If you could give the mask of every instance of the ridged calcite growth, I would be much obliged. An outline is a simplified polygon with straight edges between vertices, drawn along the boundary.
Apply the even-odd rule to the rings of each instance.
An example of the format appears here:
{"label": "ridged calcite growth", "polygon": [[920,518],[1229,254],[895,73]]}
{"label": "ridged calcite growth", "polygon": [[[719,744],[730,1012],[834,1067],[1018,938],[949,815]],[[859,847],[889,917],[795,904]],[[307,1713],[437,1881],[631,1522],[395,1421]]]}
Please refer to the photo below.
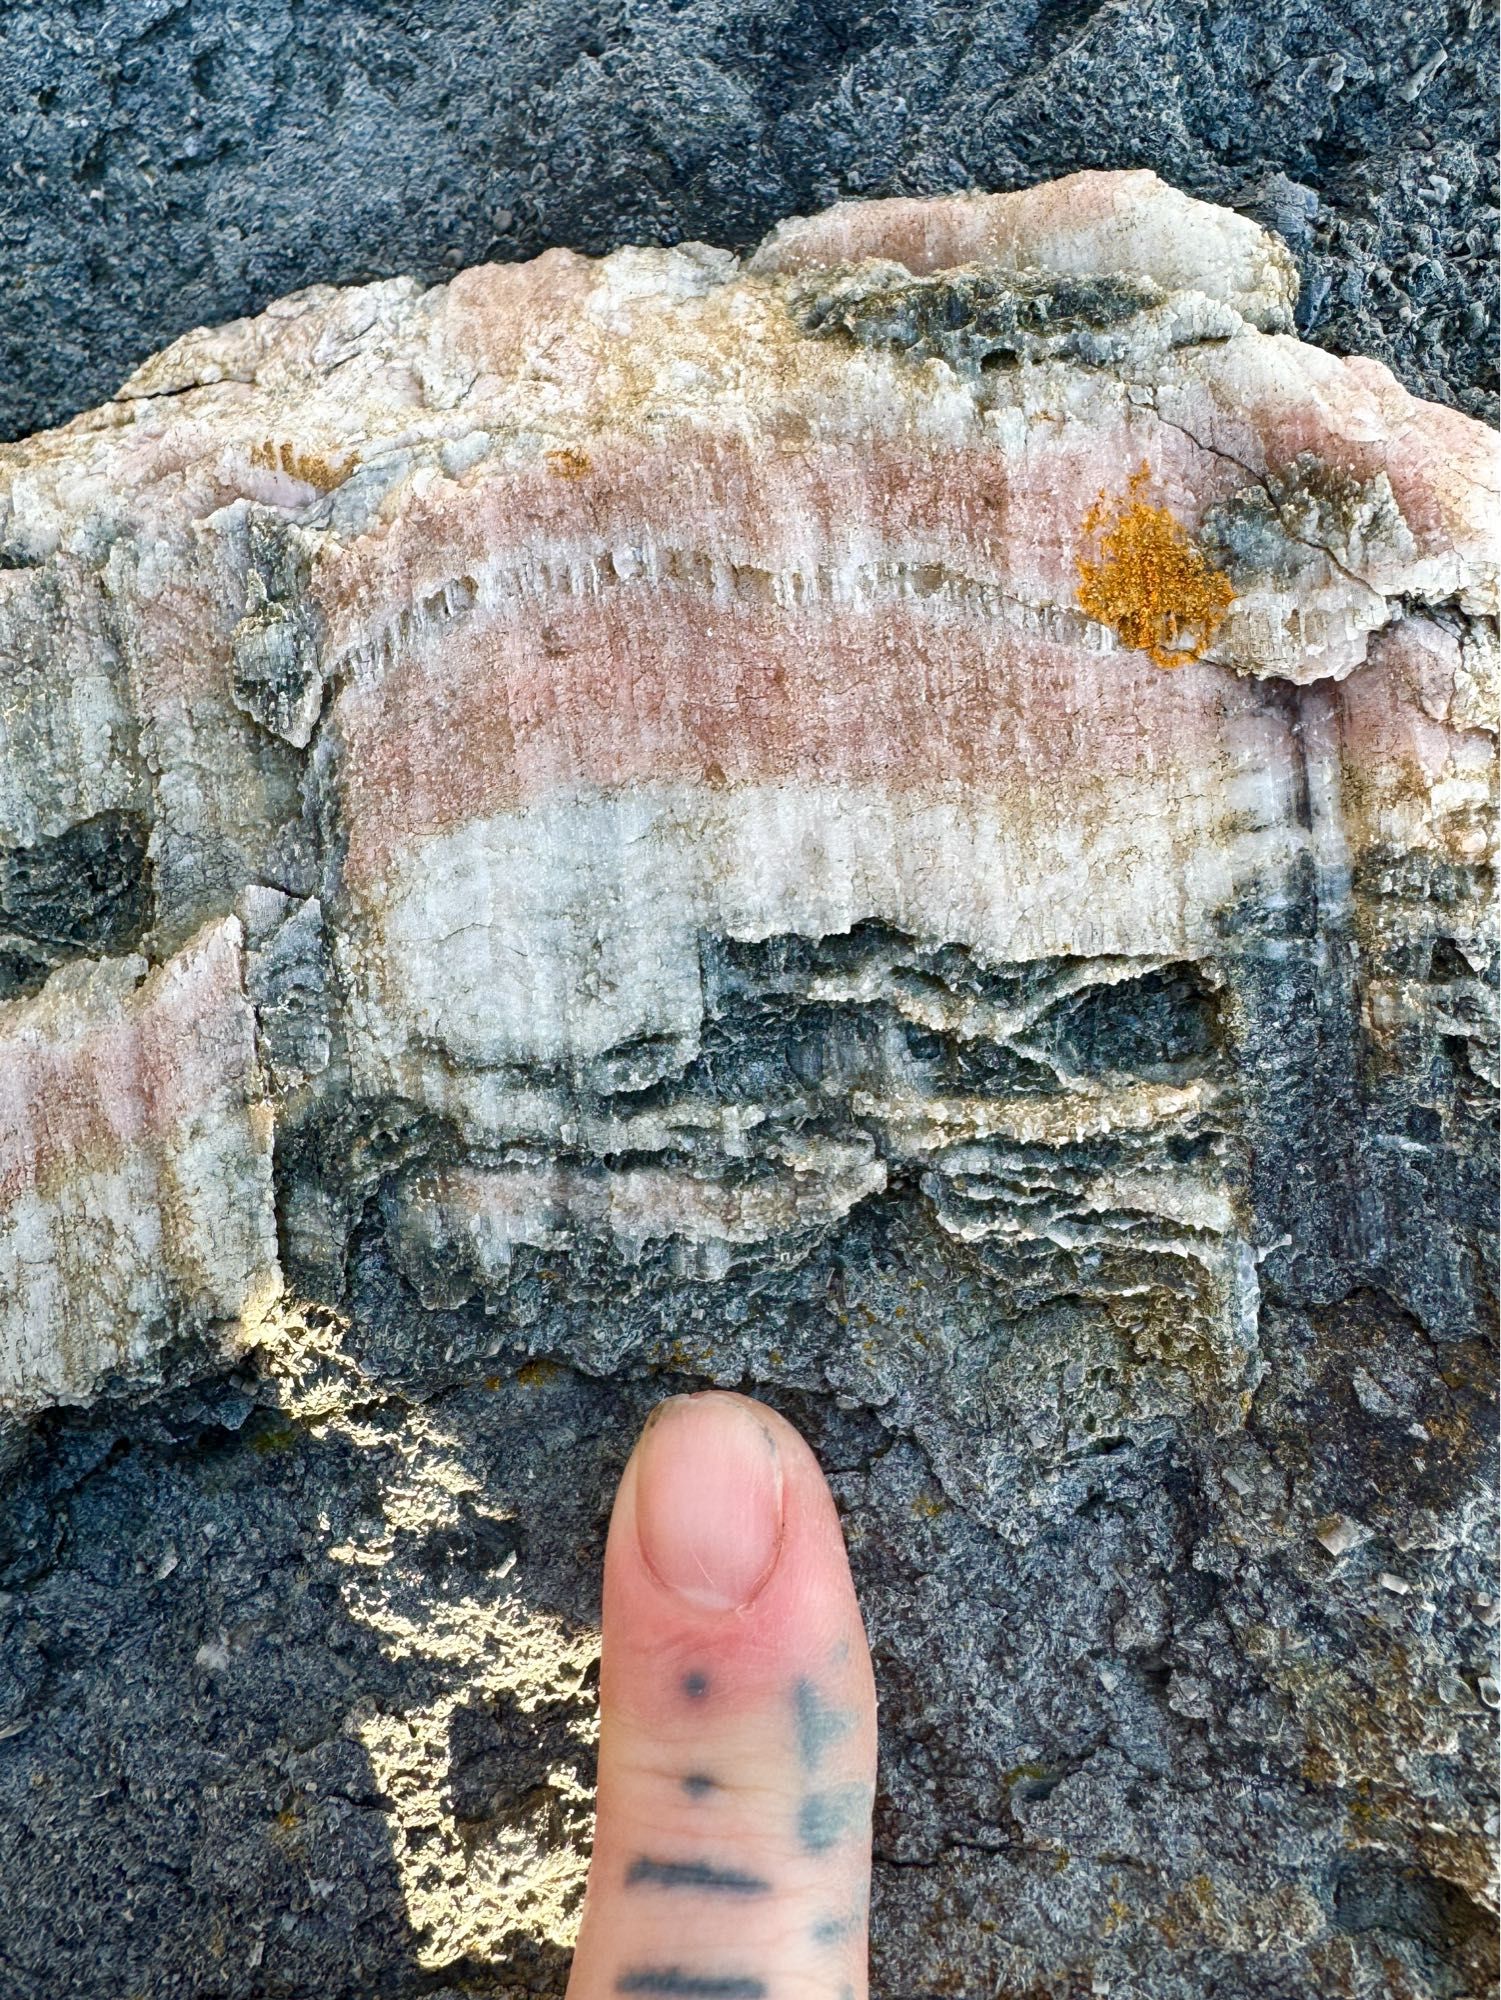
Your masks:
{"label": "ridged calcite growth", "polygon": [[[921,1439],[947,1504],[1020,1545],[1089,1455],[1166,1446],[1250,1453],[1289,1377],[1287,1313],[1351,1309],[1471,1354],[1495,1259],[1483,1192],[1494,1090],[1495,438],[1476,423],[1408,395],[1381,366],[1304,347],[1292,334],[1297,271],[1277,238],[1139,173],[1085,173],[1026,193],[851,204],[782,227],[746,262],[700,244],[473,269],[430,291],[403,281],[303,293],[157,354],[106,407],[0,453],[0,1085],[16,1111],[0,1149],[0,1406],[16,1415],[247,1352],[275,1380],[295,1328],[344,1326],[355,1348],[539,1351],[598,1372],[626,1363],[837,1394]],[[1359,1730],[1301,1737],[1302,1784],[1380,1789],[1384,1851],[1478,1896],[1485,1871],[1469,1751],[1451,1742],[1440,1840],[1411,1725],[1368,1687]],[[884,1328],[830,1276],[815,1311],[785,1301],[861,1230],[928,1246],[868,1251],[871,1270],[931,1270],[945,1331]],[[525,1904],[453,1832],[432,1966],[525,1930]],[[1327,1906],[1269,1877],[1212,1949],[1308,1951],[1298,1991],[1334,1990]],[[1161,1937],[1206,1950],[1203,1854],[1163,1891]],[[1284,1498],[1278,1519],[1325,1563],[1357,1514]],[[1254,1698],[1324,1714],[1273,1635]],[[1466,1521],[1475,1463],[1458,1445],[1428,1512]],[[1001,1442],[1024,1411],[1059,1432],[1045,1475]],[[1210,1714],[1212,1671],[1180,1665],[1175,1714]],[[984,1964],[1018,1981],[1055,1962],[1040,1942]],[[1276,1734],[1241,1691],[1246,1742]],[[786,1319],[756,1336],[768,1286]]]}
{"label": "ridged calcite growth", "polygon": [[[282,1094],[291,1122],[338,1093],[434,1120],[447,1165],[395,1175],[392,1234],[419,1291],[458,1295],[505,1272],[514,1246],[611,1233],[623,1246],[656,1238],[713,1267],[740,1244],[818,1227],[920,1161],[939,1203],[1020,1246],[1056,1236],[1203,1268],[1208,1314],[1239,1366],[1254,1315],[1253,1232],[1233,1212],[1226,1092],[1215,1062],[1151,1078],[1077,1059],[1038,1030],[1059,977],[978,1010],[920,967],[936,946],[972,966],[977,981],[1063,963],[1080,993],[1192,966],[1220,985],[1225,941],[1302,893],[1329,925],[1361,928],[1350,884],[1385,855],[1470,874],[1484,861],[1494,453],[1479,426],[1414,401],[1381,369],[1300,347],[1287,333],[1295,274],[1255,225],[1189,201],[1147,175],[1087,175],[1017,196],[867,204],[783,227],[745,267],[703,248],[485,267],[427,294],[398,282],[274,306],[261,320],[188,337],[138,371],[111,407],[4,455],[5,748],[0,794],[12,874],[101,814],[137,813],[149,826],[150,917],[138,929],[163,961],[249,890],[285,898],[316,987],[293,992],[333,1029]],[[892,1030],[818,1079],[716,1090],[705,1066],[713,943],[897,933],[910,967],[876,958],[824,989],[847,1010],[879,1006]],[[1171,676],[1080,608],[1101,506],[1148,486],[1156,511],[1206,553],[1216,637]],[[12,1292],[11,1397],[66,1381],[45,1346],[72,1308]],[[1065,1192],[979,1203],[973,1191],[1017,1149],[1095,1152]],[[294,1265],[341,1255],[336,1189],[289,1189]],[[213,1317],[190,1278],[139,1308],[128,1285],[96,1339]],[[981,1089],[940,1088],[902,1024],[949,1035],[957,1050],[1005,1052]],[[61,952],[13,903],[12,988],[37,984]]]}
{"label": "ridged calcite growth", "polygon": [[257,1070],[254,1017],[242,989],[240,926],[232,917],[210,926],[150,974],[141,955],[79,961],[57,970],[39,996],[7,1005],[0,1045],[0,1255],[7,1280],[0,1304],[0,1401],[25,1408],[90,1391],[106,1374],[138,1372],[155,1361],[151,1343],[270,1302],[279,1287],[271,1183],[271,1122]]}

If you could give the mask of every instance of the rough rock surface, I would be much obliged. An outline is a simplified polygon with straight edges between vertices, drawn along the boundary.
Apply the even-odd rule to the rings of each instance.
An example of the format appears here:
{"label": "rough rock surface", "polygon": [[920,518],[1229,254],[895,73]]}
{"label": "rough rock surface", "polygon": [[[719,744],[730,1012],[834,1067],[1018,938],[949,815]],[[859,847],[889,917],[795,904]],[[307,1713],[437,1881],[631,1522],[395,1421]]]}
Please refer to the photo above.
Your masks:
{"label": "rough rock surface", "polygon": [[1152,168],[1192,195],[1237,205],[1283,235],[1304,264],[1298,328],[1331,350],[1377,355],[1413,390],[1495,420],[1497,71],[1492,10],[1474,0],[1007,0],[1006,6],[933,6],[930,0],[537,0],[497,11],[488,0],[257,0],[9,0],[0,41],[0,121],[9,140],[0,181],[0,436],[17,436],[106,397],[133,365],[188,327],[255,311],[296,286],[412,274],[430,283],[478,261],[698,238],[746,251],[781,218],[854,194],[939,194],[966,187],[1015,188],[1089,166]]}
{"label": "rough rock surface", "polygon": [[745,251],[779,219],[840,198],[1021,187],[1082,168],[1150,167],[1190,194],[1240,207],[1284,236],[1304,265],[1298,327],[1318,344],[1385,360],[1411,390],[1496,418],[1497,36],[1486,0],[1006,0],[1004,5],[838,0],[402,0],[8,0],[0,42],[0,279],[0,438],[52,424],[109,395],[131,366],[188,328],[252,312],[301,285],[412,274],[430,283],[476,262],[698,238]]}
{"label": "rough rock surface", "polygon": [[835,1475],[884,1698],[874,1974],[882,1994],[1477,1996],[1490,1988],[1494,1301],[1496,450],[1480,425],[1294,337],[1298,272],[1281,240],[1139,174],[1084,175],[1015,195],[848,206],[779,228],[746,263],[697,244],[303,293],[155,355],[102,410],[0,453],[0,1104],[0,1384],[9,1474],[0,1538],[0,1973],[14,1994],[511,1994],[561,1990],[587,1834],[596,1571],[613,1476],[649,1402],[685,1382],[753,1385],[802,1422]]}

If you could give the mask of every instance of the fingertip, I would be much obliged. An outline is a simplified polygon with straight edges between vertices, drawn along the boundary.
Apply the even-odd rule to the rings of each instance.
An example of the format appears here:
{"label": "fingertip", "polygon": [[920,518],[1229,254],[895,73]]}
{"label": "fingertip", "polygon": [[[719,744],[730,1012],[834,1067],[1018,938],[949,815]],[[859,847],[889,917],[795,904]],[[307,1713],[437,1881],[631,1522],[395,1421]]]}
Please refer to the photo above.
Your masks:
{"label": "fingertip", "polygon": [[660,1586],[688,1606],[708,1612],[736,1611],[749,1605],[768,1580],[781,1552],[784,1519],[782,1454],[763,1408],[747,1398],[712,1393],[671,1399],[656,1407],[638,1443],[634,1500],[637,1541],[642,1561]]}
{"label": "fingertip", "polygon": [[794,1426],[762,1402],[729,1391],[665,1398],[647,1417],[618,1489],[606,1554],[598,1816],[586,1914],[570,1992],[590,1997],[651,1976],[660,1992],[770,1991],[771,1969],[863,1995],[864,1923],[876,1741],[874,1689],[867,1646],[833,1497],[812,1450]]}
{"label": "fingertip", "polygon": [[735,1392],[713,1390],[663,1399],[646,1419],[617,1494],[606,1559],[607,1648],[619,1650],[631,1637],[663,1647],[715,1633],[726,1618],[742,1629],[753,1623],[761,1650],[777,1650],[795,1625],[812,1634],[864,1640],[835,1502],[812,1449],[793,1423],[762,1402]]}

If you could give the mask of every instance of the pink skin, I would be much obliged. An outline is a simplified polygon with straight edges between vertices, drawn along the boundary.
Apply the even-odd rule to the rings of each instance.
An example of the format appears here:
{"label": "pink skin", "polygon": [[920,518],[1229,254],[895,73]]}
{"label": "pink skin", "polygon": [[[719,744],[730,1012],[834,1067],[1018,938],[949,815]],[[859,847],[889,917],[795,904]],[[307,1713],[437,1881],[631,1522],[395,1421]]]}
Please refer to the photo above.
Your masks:
{"label": "pink skin", "polygon": [[876,1744],[875,1693],[865,1638],[834,1503],[811,1451],[785,1419],[745,1397],[713,1393],[664,1402],[648,1421],[617,1492],[606,1555],[598,1819],[583,1925],[568,1991],[570,2000],[634,1993],[697,2000],[866,2000],[866,1916]]}

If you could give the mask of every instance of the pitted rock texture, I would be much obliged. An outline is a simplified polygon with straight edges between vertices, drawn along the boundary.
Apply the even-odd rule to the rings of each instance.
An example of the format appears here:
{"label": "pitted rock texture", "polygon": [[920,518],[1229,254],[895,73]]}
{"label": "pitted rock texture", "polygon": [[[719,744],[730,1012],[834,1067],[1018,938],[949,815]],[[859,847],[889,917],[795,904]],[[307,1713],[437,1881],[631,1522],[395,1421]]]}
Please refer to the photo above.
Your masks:
{"label": "pitted rock texture", "polygon": [[0,41],[0,120],[8,139],[0,190],[0,437],[15,437],[101,401],[139,360],[192,326],[255,312],[298,286],[413,274],[430,284],[478,262],[528,258],[554,245],[600,254],[621,244],[705,240],[748,251],[777,221],[849,197],[1023,187],[1085,167],[1150,167],[1192,195],[1239,208],[1284,237],[1303,265],[1298,328],[1330,351],[1381,358],[1411,390],[1496,419],[1497,68],[1493,13],[1477,0],[1008,0],[1004,6],[822,0],[538,0],[499,9],[488,0],[185,0],[10,0]]}
{"label": "pitted rock texture", "polygon": [[[1477,424],[1295,338],[1298,272],[1280,239],[1137,173],[1084,174],[1018,194],[845,205],[778,228],[746,263],[702,245],[471,269],[443,287],[318,288],[154,356],[103,409],[0,453],[0,914],[6,922],[0,1084],[15,1110],[0,1187],[0,1380],[10,1472],[0,1588],[0,1873],[21,1916],[0,1957],[17,1994],[559,1992],[585,1868],[597,1566],[612,1477],[654,1396],[692,1381],[754,1387],[811,1430],[843,1504],[885,1701],[874,1978],[887,1994],[1477,1995],[1489,1989],[1495,1088],[1496,440]],[[1216,612],[1181,646],[1169,564],[1118,561],[1105,597],[1081,589],[1118,509],[1216,580]]]}

